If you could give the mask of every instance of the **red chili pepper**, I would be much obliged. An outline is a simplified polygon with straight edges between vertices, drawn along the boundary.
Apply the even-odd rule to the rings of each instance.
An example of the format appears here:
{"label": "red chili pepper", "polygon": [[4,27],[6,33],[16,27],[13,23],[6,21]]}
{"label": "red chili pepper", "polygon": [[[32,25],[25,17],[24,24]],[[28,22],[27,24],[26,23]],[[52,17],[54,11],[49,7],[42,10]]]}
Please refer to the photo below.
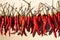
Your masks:
{"label": "red chili pepper", "polygon": [[14,17],[10,17],[12,18],[12,25],[11,28],[12,26],[12,31],[14,31]]}
{"label": "red chili pepper", "polygon": [[[22,16],[19,16],[19,23],[21,29],[22,27],[21,28],[22,25]],[[18,35],[21,34],[22,36],[22,29],[21,31],[20,29],[21,33],[18,33]]]}
{"label": "red chili pepper", "polygon": [[8,22],[9,26],[8,29],[9,37],[10,35],[10,31],[12,24],[12,17],[9,16],[8,18],[9,22],[8,20],[9,24]]}
{"label": "red chili pepper", "polygon": [[40,31],[43,35],[43,30],[41,29],[43,29],[42,25],[43,27],[43,22],[41,14],[38,15],[38,21],[37,19],[38,23],[38,24],[40,28]]}
{"label": "red chili pepper", "polygon": [[14,18],[14,30],[16,33],[17,29],[17,20],[18,22],[16,15]]}
{"label": "red chili pepper", "polygon": [[29,15],[27,18],[27,30],[29,33],[30,29],[31,17]]}
{"label": "red chili pepper", "polygon": [[19,17],[20,27],[22,24],[22,16]]}
{"label": "red chili pepper", "polygon": [[60,31],[60,26],[59,28],[60,24],[60,12],[57,12],[56,15],[57,19],[56,20],[56,24],[57,28],[56,26],[56,33],[59,29]]}
{"label": "red chili pepper", "polygon": [[31,30],[27,28],[29,28],[28,25],[28,17],[27,16],[23,17],[26,19],[24,19],[25,21],[25,25],[24,25],[26,30],[29,32]]}
{"label": "red chili pepper", "polygon": [[19,21],[20,23],[19,17],[17,17],[17,28],[19,33],[21,33],[20,25]]}
{"label": "red chili pepper", "polygon": [[1,22],[0,28],[1,26],[0,32],[2,36],[2,34],[4,23],[4,18],[2,15]]}
{"label": "red chili pepper", "polygon": [[27,16],[24,17],[25,19],[24,18],[25,22],[25,28],[27,31],[28,21],[28,17]]}
{"label": "red chili pepper", "polygon": [[4,17],[5,21],[4,26],[5,26],[4,30],[4,34],[5,36],[8,30],[9,25],[9,21],[7,16]]}
{"label": "red chili pepper", "polygon": [[30,26],[31,30],[31,34],[33,32],[34,24],[33,20],[33,16],[31,16]]}
{"label": "red chili pepper", "polygon": [[21,20],[22,26],[21,24],[22,28],[21,26],[22,34],[21,34],[22,36],[24,32],[25,36],[27,36],[25,30],[25,16],[23,16],[22,15]]}
{"label": "red chili pepper", "polygon": [[4,20],[2,16],[0,16],[0,33],[2,36],[2,29],[4,22]]}
{"label": "red chili pepper", "polygon": [[9,21],[10,21],[8,16],[7,18],[6,16],[6,29],[8,29],[9,25]]}
{"label": "red chili pepper", "polygon": [[40,28],[37,22],[37,16],[34,16],[33,20],[34,26],[32,33],[33,33],[33,38],[36,31],[38,34],[39,36],[40,34]]}
{"label": "red chili pepper", "polygon": [[45,35],[47,31],[46,28],[48,22],[48,18],[47,15],[43,15],[43,19],[42,17],[43,23],[43,32],[42,37],[44,33],[44,35]]}
{"label": "red chili pepper", "polygon": [[[14,18],[12,18],[12,23],[14,21],[14,24],[12,25],[13,26],[12,28],[12,30],[16,31],[13,34],[14,34],[19,31],[20,34],[20,26],[19,26],[19,19],[18,19],[18,16],[16,16]],[[14,26],[13,25],[14,25]]]}
{"label": "red chili pepper", "polygon": [[5,23],[5,21],[3,20],[5,20],[3,16],[1,26],[2,29]]}
{"label": "red chili pepper", "polygon": [[22,22],[21,24],[22,19],[21,21],[21,16],[19,16],[18,19],[19,25],[20,27],[18,27],[18,31],[19,29],[21,32],[21,26]]}
{"label": "red chili pepper", "polygon": [[49,14],[48,18],[48,22],[50,26],[51,27],[55,37],[57,37],[56,34],[54,23],[54,22],[53,18],[54,20],[53,16],[50,16]]}

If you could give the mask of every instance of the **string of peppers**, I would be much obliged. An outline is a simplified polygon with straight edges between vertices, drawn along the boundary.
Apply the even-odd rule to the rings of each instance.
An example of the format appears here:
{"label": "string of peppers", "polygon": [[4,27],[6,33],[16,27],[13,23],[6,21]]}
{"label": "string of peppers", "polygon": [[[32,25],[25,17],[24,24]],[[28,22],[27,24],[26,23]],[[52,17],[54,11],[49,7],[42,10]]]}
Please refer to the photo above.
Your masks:
{"label": "string of peppers", "polygon": [[[33,15],[32,10],[35,8],[31,8],[31,4],[24,0],[23,1],[28,4],[28,8],[26,8],[23,12],[22,8],[23,10],[23,6],[20,7],[19,11],[17,11],[17,8],[14,8],[14,4],[12,7],[11,5],[7,3],[3,4],[0,4],[0,8],[1,6],[3,10],[2,9],[2,14],[4,15],[0,15],[0,34],[3,35],[3,34],[6,35],[8,31],[9,37],[10,35],[11,34],[19,33],[17,34],[23,36],[23,33],[26,37],[27,35],[25,30],[27,30],[29,33],[31,31],[32,36],[34,37],[36,32],[39,34],[37,35],[43,35],[41,36],[47,35],[47,32],[49,32],[49,36],[53,31],[55,37],[57,37],[56,31],[57,32],[58,32],[60,36],[60,26],[59,28],[60,24],[60,11],[59,11],[55,8],[54,8],[52,4],[52,15],[49,14],[49,10],[51,9],[49,5],[49,7],[42,3],[38,4],[43,6],[39,6],[37,11],[33,11],[35,12]],[[6,8],[8,13],[7,14],[6,16],[5,8]],[[53,9],[57,11],[56,14],[54,13]],[[10,6],[12,8],[10,12],[9,10]],[[44,10],[45,8],[46,12],[46,15],[43,10]],[[41,13],[43,11],[44,14],[42,16]],[[15,13],[16,11],[17,13],[18,14],[14,16]],[[10,29],[11,31],[12,28],[12,32],[13,31],[15,32],[11,33]],[[7,9],[6,6],[6,5],[9,5]],[[46,9],[47,7],[49,9],[46,10]],[[42,10],[39,10],[41,9],[42,7]],[[5,5],[4,7],[2,6]],[[24,12],[27,11],[26,13]],[[4,27],[4,32],[3,30]],[[20,12],[21,10],[21,14]],[[47,25],[48,25],[48,26],[47,27]],[[14,12],[14,11],[15,11],[15,12]]]}

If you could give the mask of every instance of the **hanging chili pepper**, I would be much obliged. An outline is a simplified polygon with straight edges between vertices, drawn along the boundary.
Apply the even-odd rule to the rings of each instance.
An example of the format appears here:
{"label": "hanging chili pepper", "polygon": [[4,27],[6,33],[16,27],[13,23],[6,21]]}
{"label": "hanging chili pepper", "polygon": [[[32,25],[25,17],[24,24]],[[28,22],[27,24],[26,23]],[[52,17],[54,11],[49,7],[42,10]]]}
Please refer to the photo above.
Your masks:
{"label": "hanging chili pepper", "polygon": [[33,38],[36,31],[38,34],[39,36],[40,34],[40,28],[37,22],[37,16],[34,16],[33,20],[34,26],[32,33],[33,33]]}
{"label": "hanging chili pepper", "polygon": [[8,15],[7,21],[6,30],[8,31],[9,37],[10,35],[10,31],[12,24],[12,18],[9,16]]}
{"label": "hanging chili pepper", "polygon": [[53,32],[55,37],[57,37],[56,34],[54,23],[53,16],[48,15],[48,22],[51,28],[52,28],[52,32]]}
{"label": "hanging chili pepper", "polygon": [[9,16],[9,29],[8,27],[9,31],[9,37],[10,35],[10,30],[12,26],[12,17]]}
{"label": "hanging chili pepper", "polygon": [[8,23],[7,25],[8,21],[8,18],[5,14],[4,20],[5,18],[4,23],[5,21],[4,26],[5,26],[4,29],[4,35],[6,35],[6,34],[8,30],[7,31]]}
{"label": "hanging chili pepper", "polygon": [[42,29],[43,22],[41,14],[38,14],[38,20],[37,21],[40,28],[40,32],[43,33],[43,29],[42,31],[43,27]]}
{"label": "hanging chili pepper", "polygon": [[30,31],[30,24],[31,20],[30,22],[31,18],[29,15],[27,18],[27,31]]}
{"label": "hanging chili pepper", "polygon": [[2,36],[2,30],[4,22],[4,19],[1,15],[0,18],[0,33]]}
{"label": "hanging chili pepper", "polygon": [[22,26],[21,24],[22,28],[21,26],[22,35],[21,33],[22,36],[24,32],[25,36],[27,36],[25,30],[25,16],[23,16],[22,15],[21,20]]}
{"label": "hanging chili pepper", "polygon": [[12,31],[14,31],[14,32],[10,34],[14,34],[19,31],[19,27],[20,27],[18,22],[18,18],[19,17],[16,16],[12,17]]}
{"label": "hanging chili pepper", "polygon": [[16,33],[17,29],[17,20],[18,22],[16,15],[14,18],[14,30]]}
{"label": "hanging chili pepper", "polygon": [[13,32],[14,30],[14,17],[11,17],[12,21],[12,26],[11,27]]}
{"label": "hanging chili pepper", "polygon": [[60,31],[60,26],[59,28],[60,22],[60,12],[57,12],[56,15],[56,24],[57,28],[56,26],[56,33],[59,29]]}
{"label": "hanging chili pepper", "polygon": [[43,32],[42,36],[44,34],[45,35],[47,31],[46,28],[48,22],[48,18],[47,15],[44,14],[42,19],[43,21]]}
{"label": "hanging chili pepper", "polygon": [[9,25],[10,21],[9,16],[6,17],[6,21],[5,32],[5,36],[8,31],[10,37],[10,28],[9,30],[10,25],[9,27],[10,23]]}
{"label": "hanging chili pepper", "polygon": [[19,22],[19,16],[17,16],[17,28],[19,33],[21,33],[20,22],[19,24],[20,20]]}
{"label": "hanging chili pepper", "polygon": [[2,15],[2,19],[0,27],[1,27],[1,32],[0,30],[1,34],[2,34],[4,23],[4,17]]}
{"label": "hanging chili pepper", "polygon": [[19,34],[17,35],[22,34],[21,28],[22,24],[22,16],[19,15],[18,17],[19,23],[20,28],[19,26],[18,29],[19,31],[20,29],[20,33],[17,33]]}
{"label": "hanging chili pepper", "polygon": [[31,22],[30,26],[31,30],[31,33],[33,33],[34,24],[33,19],[34,16],[31,16],[31,21],[29,22]]}

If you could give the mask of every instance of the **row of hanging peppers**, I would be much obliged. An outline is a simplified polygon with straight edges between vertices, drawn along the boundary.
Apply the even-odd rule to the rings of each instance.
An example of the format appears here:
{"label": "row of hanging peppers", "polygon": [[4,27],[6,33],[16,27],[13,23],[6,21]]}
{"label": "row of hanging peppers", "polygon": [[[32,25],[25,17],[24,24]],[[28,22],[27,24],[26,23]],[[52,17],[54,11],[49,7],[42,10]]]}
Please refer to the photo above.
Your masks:
{"label": "row of hanging peppers", "polygon": [[[31,31],[31,33],[34,37],[35,32],[39,33],[38,34],[38,35],[42,34],[42,37],[44,35],[48,35],[45,33],[49,32],[49,30],[51,27],[52,32],[53,32],[55,37],[57,37],[56,32],[59,31],[60,31],[60,12],[55,13],[57,14],[52,15],[52,16],[48,14],[49,15],[45,15],[41,16],[42,15],[35,16],[37,15],[31,16],[13,16],[15,17],[7,16],[0,16],[0,33],[2,36],[3,30],[4,27],[4,34],[5,36],[8,31],[10,37],[10,31],[12,28],[12,31],[18,32],[19,30],[19,34],[23,35],[24,33],[27,37],[26,31],[25,33],[25,28],[29,33]],[[48,27],[49,27],[49,29],[47,29]],[[48,24],[49,26],[47,26]],[[30,29],[31,27],[31,30]]]}
{"label": "row of hanging peppers", "polygon": [[[2,15],[0,15],[0,33],[2,36],[3,34],[6,35],[8,31],[9,36],[10,36],[10,34],[14,34],[18,32],[18,35],[21,35],[21,36],[24,34],[26,36],[28,35],[26,34],[26,30],[29,32],[31,31],[31,33],[34,38],[35,34],[37,31],[38,35],[41,35],[44,36],[44,35],[47,35],[47,32],[49,32],[49,36],[52,32],[56,38],[57,37],[57,32],[59,32],[59,35],[60,35],[60,12],[56,12],[55,14],[51,15],[49,13],[46,15],[45,13],[42,17],[41,13],[37,13],[38,15],[33,15],[31,16],[29,14],[26,16],[25,15],[17,15],[17,16],[15,16],[13,15],[12,17],[11,15],[5,15],[4,8],[3,8],[3,11],[2,11],[4,13],[4,15],[2,16]],[[15,31],[13,33],[11,33],[11,31],[10,31],[12,29],[12,31]],[[11,6],[16,12],[17,10],[16,10]],[[30,13],[32,9],[30,9],[30,11],[28,13]],[[30,7],[30,4],[28,3],[29,6],[28,7]],[[16,13],[19,14],[19,12]],[[3,28],[4,28],[4,31],[3,31]],[[26,3],[28,2],[25,1]],[[29,10],[29,8],[28,9]],[[25,30],[25,29],[27,29]],[[22,8],[22,7],[21,7]],[[13,11],[13,10],[12,10]],[[4,33],[3,33],[4,32]]]}

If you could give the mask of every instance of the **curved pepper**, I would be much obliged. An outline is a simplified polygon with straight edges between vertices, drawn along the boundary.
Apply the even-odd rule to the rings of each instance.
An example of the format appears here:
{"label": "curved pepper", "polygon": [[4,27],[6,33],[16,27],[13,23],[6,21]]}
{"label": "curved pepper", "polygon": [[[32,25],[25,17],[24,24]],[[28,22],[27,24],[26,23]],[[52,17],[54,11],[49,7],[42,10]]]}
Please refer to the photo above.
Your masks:
{"label": "curved pepper", "polygon": [[48,18],[47,15],[43,15],[43,19],[42,17],[43,23],[43,32],[42,36],[44,34],[45,35],[47,31],[46,28],[48,22]]}
{"label": "curved pepper", "polygon": [[54,20],[52,19],[54,19],[52,15],[51,17],[49,14],[48,18],[48,22],[50,26],[51,27],[55,37],[57,37],[54,24]]}
{"label": "curved pepper", "polygon": [[36,31],[38,34],[39,36],[40,34],[40,28],[37,22],[37,16],[34,16],[33,21],[34,25],[32,33],[33,33],[33,38]]}

